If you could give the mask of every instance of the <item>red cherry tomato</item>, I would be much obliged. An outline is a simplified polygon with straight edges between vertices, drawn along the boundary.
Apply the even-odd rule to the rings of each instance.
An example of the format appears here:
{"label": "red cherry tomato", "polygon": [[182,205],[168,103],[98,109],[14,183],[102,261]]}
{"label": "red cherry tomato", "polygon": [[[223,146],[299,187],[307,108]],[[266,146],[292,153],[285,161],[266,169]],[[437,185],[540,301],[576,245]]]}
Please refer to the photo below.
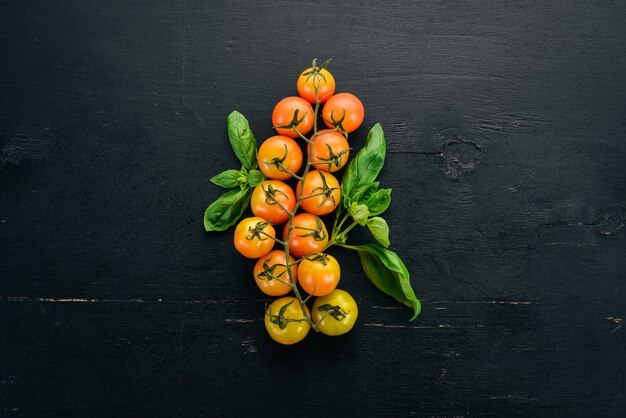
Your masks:
{"label": "red cherry tomato", "polygon": [[302,187],[299,181],[296,187],[296,195],[300,197],[302,188],[302,198],[301,206],[305,211],[315,215],[325,215],[331,213],[337,206],[340,202],[341,198],[341,189],[338,180],[331,174],[316,170],[309,171],[304,179],[304,186]]}
{"label": "red cherry tomato", "polygon": [[291,212],[295,208],[296,199],[293,191],[288,185],[281,181],[277,180],[266,180],[255,187],[251,197],[251,208],[254,215],[262,218],[274,225],[278,225],[286,222],[289,218],[289,213],[284,210]]}
{"label": "red cherry tomato", "polygon": [[[290,254],[292,254],[296,257],[303,257],[313,253],[320,252],[323,250],[328,242],[328,232],[322,220],[317,216],[307,213],[300,213],[293,218],[293,228],[290,234],[289,241]],[[286,241],[289,228],[285,227],[283,234],[283,240]]]}
{"label": "red cherry tomato", "polygon": [[[335,172],[344,167],[348,160],[350,147],[346,138],[343,134],[333,130],[319,130],[316,138],[311,137],[311,142],[314,139],[312,150],[310,150],[312,164],[316,169],[327,172]],[[307,150],[311,149],[311,144],[309,144]]]}
{"label": "red cherry tomato", "polygon": [[347,133],[353,132],[362,124],[364,117],[364,107],[360,100],[355,96],[349,93],[340,93],[331,97],[324,106],[322,113],[325,124],[329,128],[339,127],[343,131]]}
{"label": "red cherry tomato", "polygon": [[279,134],[293,138],[299,137],[298,133],[305,135],[313,128],[314,120],[314,110],[307,101],[300,97],[295,96],[291,96],[281,100],[275,107],[272,114],[272,122],[274,127]]}

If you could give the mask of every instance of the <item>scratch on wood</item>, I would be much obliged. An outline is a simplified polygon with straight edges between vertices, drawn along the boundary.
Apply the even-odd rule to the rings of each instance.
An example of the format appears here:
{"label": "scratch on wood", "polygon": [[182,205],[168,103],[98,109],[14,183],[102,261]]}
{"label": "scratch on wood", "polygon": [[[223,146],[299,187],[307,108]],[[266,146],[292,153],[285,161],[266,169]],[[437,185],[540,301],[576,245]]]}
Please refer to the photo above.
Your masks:
{"label": "scratch on wood", "polygon": [[[609,213],[604,215],[599,219],[589,222],[553,222],[540,224],[537,226],[546,227],[552,227],[565,226],[569,227],[573,226],[588,227],[592,227],[595,232],[605,236],[613,235],[623,227],[626,221],[622,215],[618,213]],[[550,242],[549,245],[570,244],[566,242],[567,243]]]}
{"label": "scratch on wood", "polygon": [[439,375],[438,382],[439,384],[443,383],[446,377],[448,371],[446,368],[442,368]]}
{"label": "scratch on wood", "polygon": [[[234,304],[243,303],[239,300],[166,300],[162,298],[154,299],[132,298],[70,298],[48,297],[0,296],[0,302],[23,302],[30,303],[34,302],[51,303],[142,303],[177,304]],[[247,303],[264,303],[268,301],[259,299],[257,300],[244,301]]]}
{"label": "scratch on wood", "polygon": [[262,319],[225,319],[225,322],[230,323],[247,323],[258,322],[262,321]]}
{"label": "scratch on wood", "polygon": [[258,351],[256,347],[257,346],[252,345],[253,341],[248,339],[242,342],[242,346],[246,349],[244,353],[244,354],[255,353]]}
{"label": "scratch on wood", "polygon": [[619,317],[608,316],[610,317],[606,317],[606,319],[610,321],[617,326],[610,332],[613,333],[620,331],[623,327],[623,323],[622,325],[623,319]]}
{"label": "scratch on wood", "polygon": [[521,305],[525,305],[538,304],[538,302],[525,300],[520,301],[512,300],[498,300],[474,301],[452,300],[443,300],[439,301],[435,300],[426,300],[422,300],[423,303],[432,304],[500,304]]}
{"label": "scratch on wood", "polygon": [[362,326],[370,327],[374,327],[396,329],[435,329],[440,328],[459,329],[482,328],[486,328],[486,325],[478,324],[480,325],[456,325],[442,324],[430,326],[431,325],[391,325],[379,323],[366,323]]}

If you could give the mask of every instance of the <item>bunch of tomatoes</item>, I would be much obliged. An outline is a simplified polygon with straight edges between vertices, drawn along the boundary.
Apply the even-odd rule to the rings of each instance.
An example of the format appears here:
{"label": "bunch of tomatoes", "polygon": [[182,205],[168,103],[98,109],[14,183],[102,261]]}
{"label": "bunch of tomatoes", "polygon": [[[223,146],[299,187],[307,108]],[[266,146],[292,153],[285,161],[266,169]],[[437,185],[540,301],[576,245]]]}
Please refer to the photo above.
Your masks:
{"label": "bunch of tomatoes", "polygon": [[[360,100],[350,93],[335,93],[335,80],[324,64],[317,67],[314,60],[313,66],[302,72],[297,81],[298,96],[287,97],[279,101],[273,110],[272,122],[277,134],[266,139],[259,148],[257,155],[259,169],[266,178],[254,188],[251,198],[252,217],[245,218],[238,223],[234,235],[234,245],[238,252],[248,258],[257,259],[253,272],[255,282],[262,292],[269,296],[280,297],[267,306],[264,323],[270,337],[281,344],[293,344],[299,342],[313,329],[328,335],[341,335],[351,330],[358,316],[358,308],[353,298],[346,292],[337,288],[341,275],[340,266],[336,258],[324,252],[333,243],[320,216],[331,214],[341,202],[341,186],[334,173],[342,169],[348,161],[350,150],[347,136],[362,124],[365,111]],[[327,129],[317,130],[320,106],[322,121]],[[275,228],[283,227],[280,239]],[[315,298],[310,310],[307,304],[311,298]]]}

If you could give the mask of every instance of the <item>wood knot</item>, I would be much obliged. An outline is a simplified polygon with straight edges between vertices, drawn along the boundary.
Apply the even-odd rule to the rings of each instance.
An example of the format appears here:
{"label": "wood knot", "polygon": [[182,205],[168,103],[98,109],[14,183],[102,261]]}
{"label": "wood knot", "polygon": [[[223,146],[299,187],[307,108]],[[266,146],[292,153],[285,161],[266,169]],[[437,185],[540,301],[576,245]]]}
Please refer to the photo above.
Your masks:
{"label": "wood knot", "polygon": [[439,135],[439,142],[442,156],[446,162],[444,173],[449,180],[459,181],[463,180],[467,175],[475,170],[484,156],[486,151],[485,148],[470,138],[462,132],[455,129],[448,129],[443,131]]}
{"label": "wood knot", "polygon": [[611,213],[604,216],[595,226],[596,232],[602,235],[606,236],[615,234],[616,232],[624,226],[624,218],[618,213]]}

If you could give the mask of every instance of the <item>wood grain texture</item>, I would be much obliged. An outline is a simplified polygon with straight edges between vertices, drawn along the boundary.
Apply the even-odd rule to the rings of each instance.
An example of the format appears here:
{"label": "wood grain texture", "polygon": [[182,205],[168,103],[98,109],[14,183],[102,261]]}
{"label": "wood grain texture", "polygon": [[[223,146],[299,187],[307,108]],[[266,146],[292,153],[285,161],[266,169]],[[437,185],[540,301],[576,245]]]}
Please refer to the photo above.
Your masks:
{"label": "wood grain texture", "polygon": [[[0,1],[0,376],[0,416],[179,416],[286,415],[451,416],[459,415],[620,416],[626,409],[625,258],[626,250],[626,5],[617,1],[589,2],[480,1],[316,2],[273,0],[261,2],[164,1]],[[265,299],[251,281],[252,262],[242,260],[231,246],[231,232],[205,234],[201,213],[221,191],[207,180],[217,172],[238,166],[226,140],[225,117],[234,108],[246,115],[259,141],[272,134],[270,114],[278,99],[295,93],[295,76],[315,57],[330,58],[339,90],[358,94],[366,108],[366,120],[350,141],[358,150],[372,124],[381,122],[388,140],[388,156],[380,181],[394,190],[388,213],[392,245],[405,261],[424,310],[416,322],[407,322],[411,312],[380,294],[364,277],[355,254],[332,251],[342,264],[342,287],[354,294],[361,309],[358,326],[344,338],[311,337],[295,348],[278,347],[267,338],[261,320]],[[364,231],[355,232],[355,242],[369,239]]]}

